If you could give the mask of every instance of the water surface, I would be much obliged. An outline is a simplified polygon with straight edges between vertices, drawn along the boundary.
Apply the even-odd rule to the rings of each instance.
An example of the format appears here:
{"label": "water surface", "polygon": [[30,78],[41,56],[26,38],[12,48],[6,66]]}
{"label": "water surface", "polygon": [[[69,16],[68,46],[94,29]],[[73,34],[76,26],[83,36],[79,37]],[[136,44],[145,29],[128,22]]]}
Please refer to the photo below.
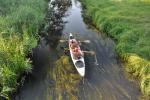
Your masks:
{"label": "water surface", "polygon": [[[52,30],[47,35],[42,36],[47,38],[42,38],[38,46],[34,51],[33,62],[34,68],[32,74],[28,76],[24,85],[20,90],[15,99],[18,100],[54,100],[58,99],[62,100],[72,100],[70,99],[77,100],[136,100],[140,97],[141,93],[139,92],[139,88],[136,84],[125,77],[124,67],[121,62],[117,58],[115,50],[115,43],[111,39],[106,37],[102,33],[94,31],[88,28],[88,26],[83,22],[81,3],[76,0],[72,0],[72,6],[69,6],[65,12],[65,16],[58,18],[60,22],[57,26],[57,24],[53,25],[54,27],[59,26],[59,30],[53,29],[51,25],[51,27],[48,28]],[[86,72],[85,76],[84,81],[80,78],[72,79],[75,77],[69,77],[69,79],[67,75],[68,80],[78,81],[75,86],[70,83],[68,86],[77,90],[71,91],[66,90],[57,84],[56,80],[51,77],[52,73],[58,75],[57,71],[56,68],[59,70],[56,66],[55,61],[60,59],[61,51],[62,50],[58,49],[61,44],[58,41],[67,37],[66,33],[71,33],[69,32],[75,33],[79,33],[74,35],[79,39],[82,40],[88,39],[92,42],[89,44],[83,44],[82,49],[87,50],[92,50],[96,52],[97,58],[99,65],[95,65],[94,57],[89,56],[85,55],[86,65]],[[75,68],[72,69],[76,71],[72,72],[74,76],[78,74]],[[56,37],[57,41],[51,38],[52,36]],[[62,96],[62,98],[58,93],[59,91]],[[60,84],[67,84],[67,80],[66,82]],[[70,95],[73,95],[73,98],[70,98]],[[52,21],[53,23],[58,21]],[[59,79],[59,76],[56,78]],[[58,88],[60,89],[55,89]]]}

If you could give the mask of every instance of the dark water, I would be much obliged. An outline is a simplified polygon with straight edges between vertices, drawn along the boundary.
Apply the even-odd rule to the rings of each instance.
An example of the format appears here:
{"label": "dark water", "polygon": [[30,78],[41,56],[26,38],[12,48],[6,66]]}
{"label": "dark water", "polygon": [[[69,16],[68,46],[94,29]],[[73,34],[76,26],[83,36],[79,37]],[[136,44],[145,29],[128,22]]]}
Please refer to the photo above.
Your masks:
{"label": "dark water", "polygon": [[[15,99],[16,100],[71,100],[137,100],[140,98],[141,94],[139,90],[139,87],[133,82],[128,80],[125,76],[124,68],[120,61],[117,60],[117,57],[115,51],[115,43],[109,38],[108,38],[101,33],[91,30],[86,25],[83,20],[81,11],[82,11],[81,7],[81,3],[76,0],[72,0],[72,6],[68,7],[65,12],[67,16],[63,16],[59,18],[58,19],[64,23],[60,24],[55,26],[59,26],[59,30],[55,31],[54,30],[48,31],[50,33],[43,36],[47,38],[42,38],[37,48],[35,48],[33,56],[33,64],[34,66],[33,73],[26,78],[26,81],[24,85],[20,90]],[[86,55],[86,74],[84,79],[84,83],[81,78],[77,79],[81,82],[75,86],[71,86],[78,91],[74,92],[75,98],[60,98],[62,97],[57,98],[56,95],[58,91],[56,91],[55,87],[56,81],[52,80],[50,76],[52,72],[52,69],[55,69],[55,65],[54,62],[59,59],[58,48],[59,45],[62,45],[57,41],[61,38],[67,38],[67,35],[64,33],[71,33],[69,32],[78,33],[76,36],[79,40],[88,39],[92,42],[90,44],[86,44],[82,47],[86,50],[92,50],[96,52],[99,65],[95,65],[94,62],[94,57],[87,57]],[[62,93],[60,94],[66,95],[70,93],[65,91],[63,92],[61,88]],[[56,41],[53,40],[52,37],[54,37]],[[51,34],[57,34],[57,36],[53,35]],[[52,28],[52,26],[48,28]],[[77,72],[74,73],[78,74]],[[56,74],[58,73],[53,73]],[[65,84],[68,82],[64,83]]]}

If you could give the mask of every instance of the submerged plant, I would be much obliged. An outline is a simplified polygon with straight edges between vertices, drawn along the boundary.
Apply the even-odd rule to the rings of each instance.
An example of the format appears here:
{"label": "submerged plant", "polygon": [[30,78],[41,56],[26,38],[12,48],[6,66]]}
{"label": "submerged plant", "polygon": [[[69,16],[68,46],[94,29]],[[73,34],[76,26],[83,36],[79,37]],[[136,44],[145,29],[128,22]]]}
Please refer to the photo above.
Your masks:
{"label": "submerged plant", "polygon": [[55,68],[53,68],[52,75],[51,75],[53,80],[55,81],[55,86],[56,96],[58,100],[62,100],[62,98],[66,98],[67,100],[67,98],[73,100],[77,100],[77,95],[76,95],[79,89],[78,86],[81,80],[81,78],[74,67],[69,61],[69,57],[65,56],[63,56],[58,60],[56,62]]}

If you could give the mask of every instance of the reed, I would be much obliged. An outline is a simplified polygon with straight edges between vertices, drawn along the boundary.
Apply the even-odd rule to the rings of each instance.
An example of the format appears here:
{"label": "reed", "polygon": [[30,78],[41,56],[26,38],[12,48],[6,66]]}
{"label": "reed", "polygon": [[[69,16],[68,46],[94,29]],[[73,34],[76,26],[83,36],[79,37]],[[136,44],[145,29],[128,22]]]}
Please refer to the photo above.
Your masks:
{"label": "reed", "polygon": [[48,0],[1,0],[0,7],[0,81],[0,98],[10,99],[10,95],[11,93],[16,91],[17,86],[19,86],[18,79],[19,78],[20,78],[23,73],[26,73],[31,72],[32,66],[31,67],[31,62],[29,58],[27,58],[28,53],[37,45],[38,37],[38,30],[40,26],[44,21],[47,5]]}

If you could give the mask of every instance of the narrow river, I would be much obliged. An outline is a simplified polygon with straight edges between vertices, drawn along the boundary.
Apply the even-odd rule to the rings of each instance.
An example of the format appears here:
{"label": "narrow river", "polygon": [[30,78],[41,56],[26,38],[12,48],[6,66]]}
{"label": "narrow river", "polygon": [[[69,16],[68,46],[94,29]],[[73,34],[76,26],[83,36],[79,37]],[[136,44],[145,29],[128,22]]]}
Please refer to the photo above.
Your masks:
{"label": "narrow river", "polygon": [[[61,18],[63,22],[64,22],[62,27],[60,27],[61,31],[55,31],[55,34],[58,34],[58,40],[53,43],[53,41],[49,38],[52,38],[50,34],[46,38],[42,38],[37,48],[34,49],[33,58],[33,62],[34,68],[32,73],[26,77],[26,80],[24,84],[17,94],[14,98],[14,100],[138,100],[139,97],[140,99],[141,94],[139,90],[139,88],[136,84],[125,77],[124,67],[118,59],[115,50],[115,43],[109,38],[108,38],[101,33],[92,30],[88,28],[88,26],[84,23],[82,15],[82,9],[81,4],[80,2],[76,0],[72,0],[72,4],[68,7],[64,17]],[[59,45],[62,45],[57,41],[62,38],[63,39],[68,37],[65,33],[71,33],[69,32],[78,33],[76,37],[81,40],[90,40],[91,42],[90,44],[86,44],[82,47],[86,50],[92,50],[96,52],[99,65],[95,65],[94,62],[94,58],[85,56],[86,58],[86,74],[84,79],[84,83],[81,78],[77,78],[75,79],[79,81],[79,84],[71,86],[71,83],[69,86],[77,90],[72,93],[69,93],[73,91],[67,91],[59,86],[56,87],[56,82],[50,77],[51,73],[58,75],[56,74],[58,73],[52,72],[55,67],[55,63],[57,59],[58,61],[60,54],[57,52],[62,52],[58,48]],[[61,96],[57,97],[57,92],[61,91],[62,97]],[[73,98],[69,98],[68,94],[73,95]],[[67,84],[67,80],[66,83],[61,83],[63,84]],[[76,71],[74,73],[78,74]],[[56,89],[56,88],[60,88],[61,89]],[[56,90],[61,90],[59,91]]]}

